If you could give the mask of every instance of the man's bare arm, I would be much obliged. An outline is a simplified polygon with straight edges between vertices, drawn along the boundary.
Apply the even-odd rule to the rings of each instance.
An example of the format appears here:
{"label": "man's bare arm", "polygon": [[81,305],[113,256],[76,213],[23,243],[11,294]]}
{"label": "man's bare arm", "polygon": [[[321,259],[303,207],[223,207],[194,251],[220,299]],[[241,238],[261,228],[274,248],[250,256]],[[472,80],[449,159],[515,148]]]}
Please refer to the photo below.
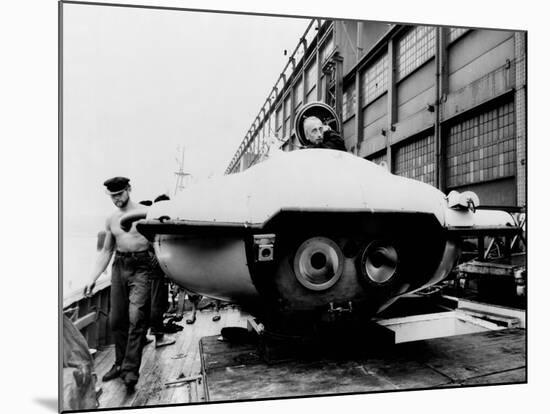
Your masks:
{"label": "man's bare arm", "polygon": [[106,269],[110,261],[112,256],[115,249],[115,239],[112,233],[110,228],[109,221],[107,221],[106,228],[106,233],[104,242],[103,246],[98,255],[92,271],[91,277],[89,279],[89,283],[85,286],[84,291],[84,295],[90,296],[97,280]]}

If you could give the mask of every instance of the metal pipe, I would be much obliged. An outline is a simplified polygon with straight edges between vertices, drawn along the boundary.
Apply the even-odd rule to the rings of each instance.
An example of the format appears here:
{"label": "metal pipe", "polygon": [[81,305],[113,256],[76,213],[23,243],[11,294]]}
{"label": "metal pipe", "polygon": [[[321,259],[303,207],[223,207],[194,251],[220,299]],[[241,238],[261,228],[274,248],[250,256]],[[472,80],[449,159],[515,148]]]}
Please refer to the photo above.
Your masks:
{"label": "metal pipe", "polygon": [[318,24],[317,25],[318,35],[317,33],[318,38],[316,44],[316,62],[317,68],[316,66],[317,71],[316,78],[316,84],[317,100],[322,102],[321,73],[322,67],[321,69],[320,54],[320,35],[319,33],[321,25],[321,20],[317,19]]}
{"label": "metal pipe", "polygon": [[441,190],[443,185],[441,176],[442,164],[442,143],[440,117],[440,98],[441,66],[441,55],[442,51],[441,36],[441,32],[442,28],[435,28],[435,42],[436,46],[435,57],[435,64],[436,68],[435,79],[435,95],[434,110],[435,114],[434,127],[435,153],[435,179],[436,187]]}
{"label": "metal pipe", "polygon": [[358,63],[362,56],[364,48],[363,47],[363,37],[364,23],[362,22],[358,22],[357,26],[356,47],[356,66]]}

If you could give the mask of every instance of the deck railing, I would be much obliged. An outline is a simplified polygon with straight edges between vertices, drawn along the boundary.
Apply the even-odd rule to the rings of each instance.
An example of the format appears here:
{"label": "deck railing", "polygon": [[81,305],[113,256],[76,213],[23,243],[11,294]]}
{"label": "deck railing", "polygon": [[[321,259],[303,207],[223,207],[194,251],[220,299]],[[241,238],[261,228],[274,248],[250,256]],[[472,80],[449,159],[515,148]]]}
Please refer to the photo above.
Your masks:
{"label": "deck railing", "polygon": [[99,282],[94,289],[94,293],[91,297],[84,296],[83,292],[78,292],[68,297],[63,299],[63,313],[67,315],[75,325],[81,332],[87,341],[89,348],[96,349],[111,343],[112,341],[108,317],[110,308],[110,277]]}

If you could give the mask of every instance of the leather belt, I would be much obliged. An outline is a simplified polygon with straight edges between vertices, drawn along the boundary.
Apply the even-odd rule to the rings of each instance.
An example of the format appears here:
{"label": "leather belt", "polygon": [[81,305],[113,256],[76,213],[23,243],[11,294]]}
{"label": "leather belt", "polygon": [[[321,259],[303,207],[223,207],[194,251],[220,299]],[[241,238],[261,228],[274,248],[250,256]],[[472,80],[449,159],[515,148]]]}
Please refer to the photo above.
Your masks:
{"label": "leather belt", "polygon": [[122,257],[141,257],[144,255],[149,255],[151,251],[152,250],[147,250],[135,252],[122,252],[117,250],[116,253],[117,256]]}

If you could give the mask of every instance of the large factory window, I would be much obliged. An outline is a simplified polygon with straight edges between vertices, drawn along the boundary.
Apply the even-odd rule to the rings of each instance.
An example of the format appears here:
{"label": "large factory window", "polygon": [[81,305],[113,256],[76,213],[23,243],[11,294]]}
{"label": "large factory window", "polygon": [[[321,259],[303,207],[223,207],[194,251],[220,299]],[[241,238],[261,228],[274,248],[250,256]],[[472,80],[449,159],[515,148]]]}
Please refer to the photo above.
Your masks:
{"label": "large factory window", "polygon": [[451,188],[474,183],[514,176],[516,172],[515,127],[515,116],[514,103],[510,102],[497,108],[461,122],[450,128],[447,139],[447,158],[446,162],[447,186]]}
{"label": "large factory window", "polygon": [[373,101],[387,90],[388,86],[388,58],[387,54],[376,61],[365,73],[362,79],[361,85],[362,89],[362,96],[363,98],[362,107]]}
{"label": "large factory window", "polygon": [[393,159],[394,165],[394,174],[414,179],[433,185],[435,184],[435,165],[434,148],[435,144],[433,134],[426,137],[409,142],[396,148]]}
{"label": "large factory window", "polygon": [[343,120],[345,121],[354,115],[355,111],[356,96],[355,89],[355,85],[353,84],[344,90],[343,97],[342,110]]}
{"label": "large factory window", "polygon": [[398,44],[397,61],[397,81],[411,73],[425,62],[435,55],[435,34],[436,28],[424,26],[417,26],[399,40]]}
{"label": "large factory window", "polygon": [[470,30],[471,29],[465,28],[458,28],[454,27],[456,28],[450,28],[448,32],[448,44],[452,43],[453,42]]}

